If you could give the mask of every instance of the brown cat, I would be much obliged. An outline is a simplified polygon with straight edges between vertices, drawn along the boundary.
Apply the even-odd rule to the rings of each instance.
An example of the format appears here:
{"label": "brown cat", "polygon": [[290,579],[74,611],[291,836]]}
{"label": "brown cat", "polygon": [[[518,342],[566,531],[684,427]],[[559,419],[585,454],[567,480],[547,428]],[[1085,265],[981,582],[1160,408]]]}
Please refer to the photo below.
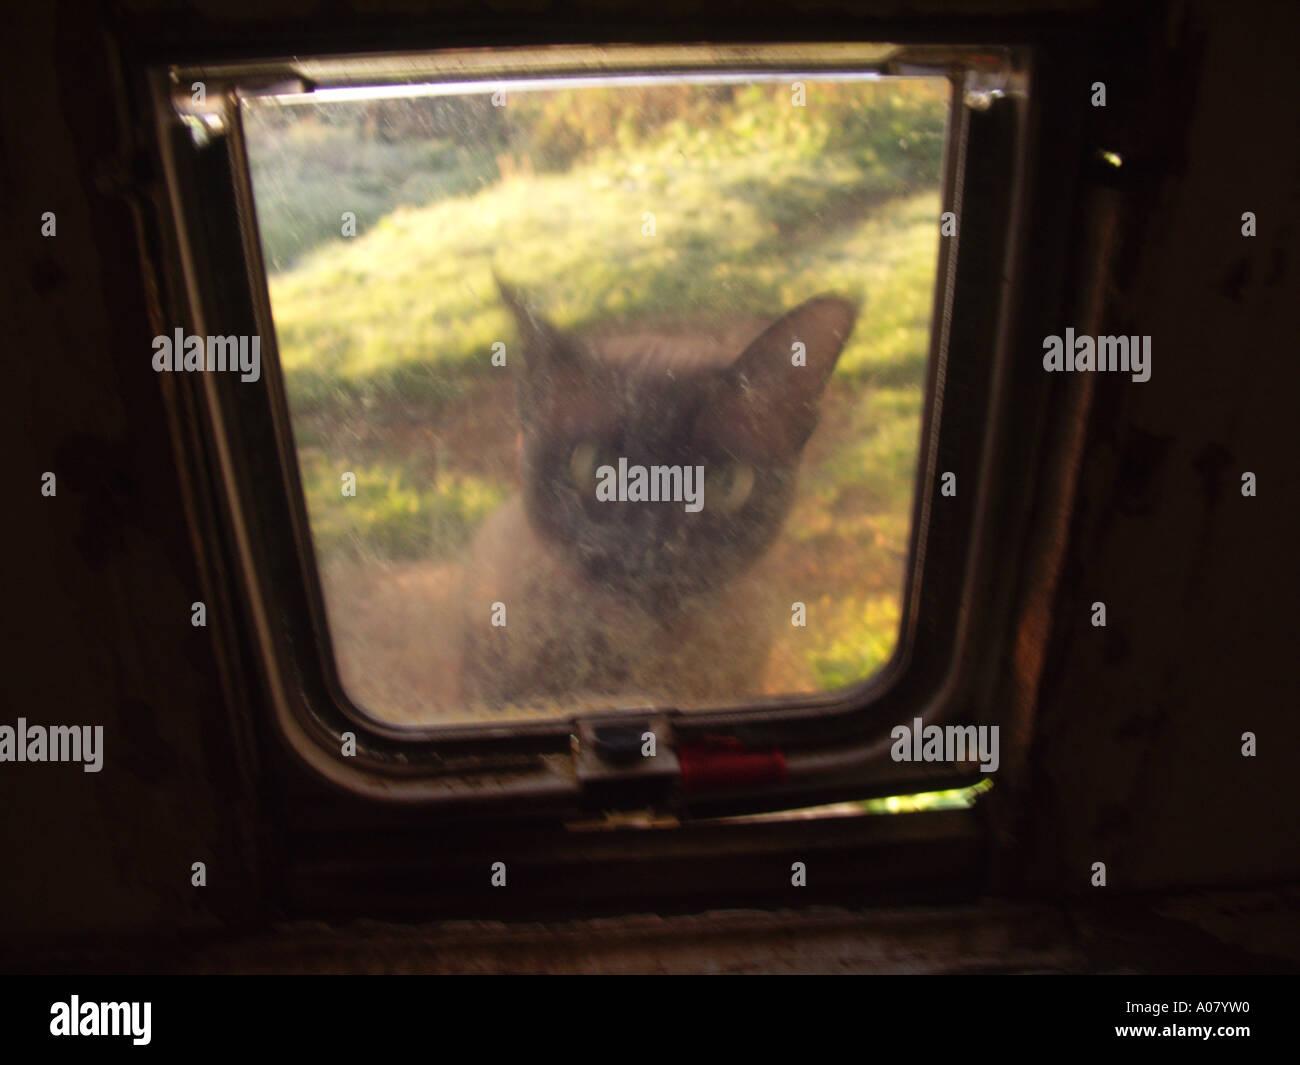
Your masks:
{"label": "brown cat", "polygon": [[[622,703],[719,704],[756,691],[775,624],[789,624],[789,607],[752,569],[774,542],[791,507],[801,450],[818,421],[821,396],[857,315],[854,303],[827,295],[808,300],[744,342],[696,331],[660,332],[580,339],[557,330],[507,286],[498,284],[519,330],[524,364],[519,390],[521,492],[485,522],[467,554],[459,594],[467,616],[460,654],[458,699],[483,707],[597,708]],[[651,498],[631,484],[640,468],[662,491]]]}

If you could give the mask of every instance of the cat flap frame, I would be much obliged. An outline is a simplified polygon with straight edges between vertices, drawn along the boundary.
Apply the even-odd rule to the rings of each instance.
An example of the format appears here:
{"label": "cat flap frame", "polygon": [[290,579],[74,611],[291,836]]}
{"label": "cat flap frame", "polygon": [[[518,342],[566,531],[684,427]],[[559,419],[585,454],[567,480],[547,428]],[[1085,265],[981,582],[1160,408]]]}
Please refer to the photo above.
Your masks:
{"label": "cat flap frame", "polygon": [[[183,323],[190,333],[253,333],[263,337],[262,387],[244,387],[224,374],[177,375],[165,382],[215,637],[230,668],[232,700],[238,706],[259,690],[272,708],[274,733],[312,775],[373,799],[530,813],[647,805],[698,813],[727,813],[962,786],[983,778],[972,764],[894,763],[888,756],[890,727],[903,721],[996,723],[973,683],[973,665],[1002,646],[1005,623],[987,568],[994,537],[1004,552],[1023,534],[1022,515],[991,514],[996,483],[1034,474],[1035,439],[1004,440],[1005,366],[1029,79],[1026,53],[1002,48],[874,45],[746,45],[549,49],[154,66],[149,75],[169,208],[162,226],[183,287],[164,295],[168,326]],[[576,720],[401,728],[372,719],[349,702],[334,666],[275,340],[238,103],[241,94],[307,92],[451,77],[476,81],[622,75],[649,76],[701,70],[795,75],[858,71],[941,74],[952,84],[942,208],[961,218],[961,238],[941,241],[900,639],[889,665],[852,689],[821,695],[758,701],[740,708],[679,714],[667,706]],[[650,727],[668,752],[693,744],[750,752],[780,750],[785,770],[758,783],[709,785],[684,795],[679,773],[590,772],[593,729],[603,723]],[[936,518],[936,474],[955,471],[965,491]],[[236,712],[231,722],[252,748],[269,723]],[[194,79],[208,85],[201,105],[181,90]],[[355,755],[340,756],[346,735],[355,737]]]}

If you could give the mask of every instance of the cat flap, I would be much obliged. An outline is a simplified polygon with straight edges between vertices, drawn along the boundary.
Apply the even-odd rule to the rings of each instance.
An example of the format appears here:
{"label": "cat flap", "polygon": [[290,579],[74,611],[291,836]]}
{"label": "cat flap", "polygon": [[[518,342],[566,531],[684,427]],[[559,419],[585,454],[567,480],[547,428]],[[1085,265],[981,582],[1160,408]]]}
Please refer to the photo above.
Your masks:
{"label": "cat flap", "polygon": [[853,329],[859,307],[846,299],[823,294],[791,310],[762,332],[724,373],[711,407],[714,417],[714,435],[725,448],[739,454],[765,455],[773,459],[789,458],[798,453],[817,424],[819,401],[844,345]]}

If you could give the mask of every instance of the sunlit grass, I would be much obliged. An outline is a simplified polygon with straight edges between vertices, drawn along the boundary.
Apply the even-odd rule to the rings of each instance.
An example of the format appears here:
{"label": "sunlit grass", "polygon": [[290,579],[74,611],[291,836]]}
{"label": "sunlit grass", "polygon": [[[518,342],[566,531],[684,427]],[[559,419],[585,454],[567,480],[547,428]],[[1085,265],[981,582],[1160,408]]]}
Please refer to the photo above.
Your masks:
{"label": "sunlit grass", "polygon": [[[576,328],[612,318],[683,314],[723,307],[737,314],[770,315],[821,291],[834,291],[863,302],[859,326],[841,357],[840,372],[894,383],[915,379],[926,356],[936,245],[937,194],[929,192],[863,207],[836,203],[830,192],[851,193],[865,177],[861,169],[844,160],[774,162],[757,175],[752,157],[705,164],[699,160],[618,178],[593,163],[565,174],[510,179],[474,195],[392,212],[362,236],[328,242],[270,284],[279,345],[291,392],[307,403],[325,398],[320,378],[333,378],[345,395],[365,390],[363,382],[422,365],[471,371],[487,369],[491,345],[513,332],[492,280],[493,270],[530,293],[558,325]],[[778,207],[793,190],[803,189],[798,211]],[[804,219],[802,230],[785,232],[791,218]],[[746,197],[728,194],[739,185],[749,190]]]}
{"label": "sunlit grass", "polygon": [[[501,503],[505,495],[504,486],[463,472],[436,479],[423,478],[401,462],[362,464],[339,457],[331,460],[314,448],[301,453],[300,459],[316,548],[327,553],[388,558],[440,558],[462,546],[480,521]],[[355,475],[355,496],[343,495],[343,474]]]}

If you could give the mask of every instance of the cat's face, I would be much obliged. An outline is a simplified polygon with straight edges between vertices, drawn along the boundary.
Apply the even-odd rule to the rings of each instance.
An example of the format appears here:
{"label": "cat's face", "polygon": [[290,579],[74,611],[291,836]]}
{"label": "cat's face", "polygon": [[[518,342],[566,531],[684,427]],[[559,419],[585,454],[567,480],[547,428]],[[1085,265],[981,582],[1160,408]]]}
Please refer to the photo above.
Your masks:
{"label": "cat's face", "polygon": [[[670,617],[691,598],[721,586],[756,561],[775,539],[790,508],[801,451],[817,422],[822,393],[857,316],[854,304],[830,296],[813,299],[782,317],[741,350],[727,351],[691,335],[647,335],[587,345],[556,330],[504,286],[501,291],[519,326],[525,367],[520,385],[522,491],[530,523],[582,574],[664,618]],[[660,502],[608,497],[621,459],[627,468],[672,467],[682,471],[684,488],[699,495],[693,507],[683,498]],[[702,467],[702,489],[692,481]]]}

